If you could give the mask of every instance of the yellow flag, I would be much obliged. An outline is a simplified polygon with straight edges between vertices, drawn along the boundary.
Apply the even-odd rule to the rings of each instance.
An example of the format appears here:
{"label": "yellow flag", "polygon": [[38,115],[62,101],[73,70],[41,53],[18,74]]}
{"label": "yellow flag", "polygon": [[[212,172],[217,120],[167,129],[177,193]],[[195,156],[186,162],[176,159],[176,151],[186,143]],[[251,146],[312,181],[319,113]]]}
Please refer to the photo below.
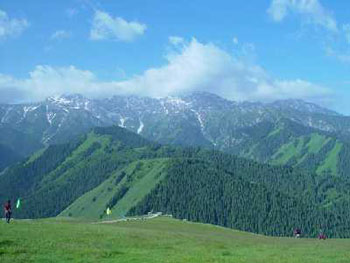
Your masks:
{"label": "yellow flag", "polygon": [[111,209],[108,207],[106,211],[106,214],[109,215],[111,214]]}

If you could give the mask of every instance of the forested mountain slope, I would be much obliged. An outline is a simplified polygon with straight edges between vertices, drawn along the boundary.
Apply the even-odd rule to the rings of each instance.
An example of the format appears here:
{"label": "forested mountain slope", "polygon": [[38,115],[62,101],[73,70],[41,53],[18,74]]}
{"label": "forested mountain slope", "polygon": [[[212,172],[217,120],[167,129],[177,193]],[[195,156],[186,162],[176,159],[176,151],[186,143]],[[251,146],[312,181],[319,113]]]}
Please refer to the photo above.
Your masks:
{"label": "forested mountain slope", "polygon": [[319,174],[328,172],[334,175],[346,175],[348,171],[343,159],[347,154],[350,140],[350,118],[314,104],[298,100],[279,101],[272,103],[234,102],[209,93],[195,93],[174,97],[156,99],[144,97],[130,96],[117,96],[107,99],[89,99],[79,95],[70,95],[51,97],[44,101],[32,104],[0,105],[0,143],[23,158],[45,146],[58,143],[65,143],[97,126],[103,127],[117,125],[139,134],[148,139],[159,143],[186,146],[199,146],[231,153],[263,162],[275,164],[283,164],[299,167],[307,168]]}
{"label": "forested mountain slope", "polygon": [[327,173],[336,176],[349,176],[349,167],[346,160],[349,154],[350,146],[348,142],[338,135],[320,131],[312,128],[306,128],[301,125],[286,119],[279,121],[275,126],[270,123],[262,123],[257,126],[241,130],[248,138],[241,146],[236,148],[233,152],[238,155],[256,160],[260,162],[267,162],[273,164],[291,166],[309,170],[318,174],[322,174]]}
{"label": "forested mountain slope", "polygon": [[196,221],[212,223],[254,232],[275,235],[291,235],[291,227],[301,227],[309,235],[313,235],[321,229],[327,230],[329,235],[339,237],[350,236],[349,181],[347,177],[335,177],[326,173],[318,175],[289,167],[273,166],[237,157],[217,151],[198,148],[185,148],[170,146],[163,146],[149,141],[125,129],[114,126],[106,128],[95,128],[89,133],[67,144],[52,145],[23,162],[8,169],[0,176],[0,199],[22,199],[22,207],[13,214],[17,217],[28,218],[49,217],[57,215],[98,219],[106,216],[105,211],[108,206],[113,212],[110,218],[116,218],[131,214],[142,214],[152,210],[172,214],[176,217]]}
{"label": "forested mountain slope", "polygon": [[12,150],[6,146],[1,144],[0,145],[0,172],[4,169],[9,165],[18,161],[22,159],[22,157],[18,155]]}

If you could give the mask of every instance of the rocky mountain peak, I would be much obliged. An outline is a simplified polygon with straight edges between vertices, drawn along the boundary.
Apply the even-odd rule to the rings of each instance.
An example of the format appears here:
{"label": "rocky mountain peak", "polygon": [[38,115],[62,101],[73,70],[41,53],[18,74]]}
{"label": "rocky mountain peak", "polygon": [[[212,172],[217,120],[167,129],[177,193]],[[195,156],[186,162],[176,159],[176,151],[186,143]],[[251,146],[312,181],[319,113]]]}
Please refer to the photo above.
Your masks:
{"label": "rocky mountain peak", "polygon": [[320,106],[314,103],[303,101],[305,100],[297,99],[290,99],[286,100],[282,100],[276,101],[269,105],[273,107],[280,110],[294,110],[302,112],[322,114],[336,116],[340,116],[340,114],[336,112]]}

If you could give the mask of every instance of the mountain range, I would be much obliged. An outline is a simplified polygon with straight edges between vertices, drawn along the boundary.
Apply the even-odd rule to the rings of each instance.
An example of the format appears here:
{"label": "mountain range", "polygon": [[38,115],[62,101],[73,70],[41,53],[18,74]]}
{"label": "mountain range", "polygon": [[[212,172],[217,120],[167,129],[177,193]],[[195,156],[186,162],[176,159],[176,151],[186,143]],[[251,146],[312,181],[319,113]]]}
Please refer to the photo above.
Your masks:
{"label": "mountain range", "polygon": [[105,218],[107,207],[113,210],[113,219],[131,215],[139,215],[154,211],[170,214],[177,218],[215,224],[268,235],[290,235],[292,228],[299,225],[308,236],[314,236],[322,229],[326,229],[330,237],[349,237],[350,181],[348,159],[350,152],[350,125],[348,117],[314,104],[298,100],[289,100],[270,103],[234,102],[209,93],[195,93],[187,95],[157,99],[133,96],[117,96],[107,99],[89,99],[79,95],[53,96],[43,102],[0,106],[0,199],[22,199],[23,206],[15,216],[25,218],[36,218],[57,216],[93,219]]}
{"label": "mountain range", "polygon": [[0,170],[17,161],[48,145],[67,142],[97,126],[102,127],[117,125],[141,135],[145,138],[159,143],[188,146],[198,146],[222,151],[258,161],[310,169],[317,173],[331,173],[335,175],[347,176],[347,165],[344,159],[348,154],[350,135],[350,118],[314,104],[298,100],[277,101],[273,103],[234,102],[210,93],[194,93],[186,95],[158,99],[133,96],[117,96],[107,99],[89,99],[79,95],[70,95],[51,97],[42,102],[28,104],[0,105]]}
{"label": "mountain range", "polygon": [[[320,230],[325,231],[329,237],[350,237],[350,218],[349,179],[312,173],[291,167],[263,164],[219,151],[196,147],[167,146],[152,142],[136,134],[118,126],[95,128],[68,143],[51,145],[0,173],[0,200],[22,198],[21,207],[14,210],[14,216],[18,218],[69,217],[90,220],[121,218],[125,216],[146,214],[150,212],[163,212],[176,218],[219,225],[257,233],[278,236],[290,236],[294,227],[301,227],[305,236],[316,236]],[[112,209],[112,215],[106,215],[106,208]]]}

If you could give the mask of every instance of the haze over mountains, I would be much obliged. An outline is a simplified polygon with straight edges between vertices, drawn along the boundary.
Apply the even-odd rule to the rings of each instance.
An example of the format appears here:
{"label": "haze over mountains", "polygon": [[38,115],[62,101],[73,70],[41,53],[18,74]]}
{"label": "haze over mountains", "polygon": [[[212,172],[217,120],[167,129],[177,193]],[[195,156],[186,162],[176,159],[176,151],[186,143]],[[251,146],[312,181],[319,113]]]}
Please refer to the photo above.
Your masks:
{"label": "haze over mountains", "polygon": [[298,100],[285,100],[267,104],[246,102],[240,103],[226,100],[216,95],[208,93],[195,93],[179,97],[170,97],[158,99],[133,96],[116,96],[110,99],[92,100],[79,95],[71,95],[51,97],[41,103],[9,105],[0,105],[0,169],[4,168],[10,164],[27,156],[37,150],[50,144],[67,142],[72,139],[96,126],[106,126],[117,125],[139,134],[148,139],[165,144],[174,144],[188,146],[201,146],[221,150],[263,162],[270,162],[274,164],[284,164],[304,167],[311,167],[313,171],[323,172],[329,171],[335,174],[345,174],[347,167],[341,159],[347,153],[350,130],[350,118],[314,104]]}
{"label": "haze over mountains", "polygon": [[286,100],[267,104],[229,101],[211,93],[194,93],[188,95],[155,99],[134,96],[95,100],[91,100],[79,95],[51,97],[40,103],[20,105],[0,105],[0,148],[1,152],[0,197],[15,199],[21,197],[23,201],[23,208],[17,216],[28,218],[59,216],[96,219],[104,218],[106,208],[111,207],[116,218],[128,215],[143,214],[153,210],[171,214],[178,218],[221,225],[269,235],[290,235],[290,230],[296,225],[301,226],[308,235],[316,235],[320,228],[327,229],[329,235],[335,237],[349,237],[350,233],[345,229],[350,223],[348,214],[350,205],[349,190],[350,123],[348,117],[313,104],[298,100]]}
{"label": "haze over mountains", "polygon": [[350,118],[314,104],[298,100],[285,100],[267,104],[259,103],[230,101],[210,93],[194,93],[189,95],[156,99],[144,97],[130,96],[118,96],[108,99],[89,99],[79,95],[71,95],[51,97],[42,102],[31,104],[0,105],[0,154],[6,152],[3,156],[8,156],[0,159],[0,169],[18,160],[47,145],[66,142],[82,133],[89,131],[92,127],[117,125],[139,134],[148,139],[165,144],[174,144],[188,146],[202,146],[216,149],[264,162],[302,166],[309,166],[312,158],[313,169],[320,172],[329,171],[337,174],[346,172],[340,167],[339,153],[346,150],[350,135]]}

